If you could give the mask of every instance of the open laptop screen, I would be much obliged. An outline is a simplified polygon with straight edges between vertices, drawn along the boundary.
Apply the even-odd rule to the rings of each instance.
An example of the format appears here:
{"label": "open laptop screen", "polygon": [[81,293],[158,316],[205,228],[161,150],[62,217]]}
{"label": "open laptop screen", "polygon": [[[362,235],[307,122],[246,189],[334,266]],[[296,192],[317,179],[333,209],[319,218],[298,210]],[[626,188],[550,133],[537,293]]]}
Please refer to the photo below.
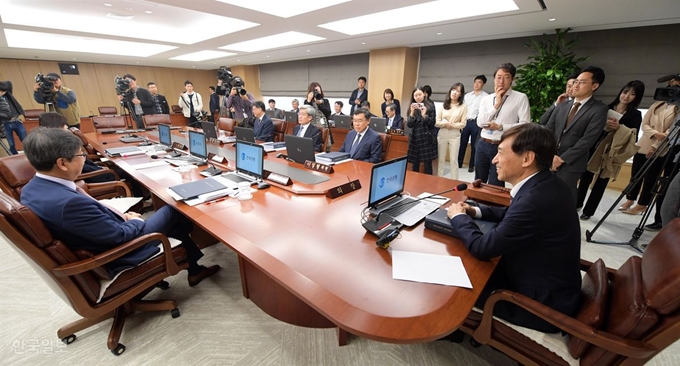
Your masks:
{"label": "open laptop screen", "polygon": [[167,147],[171,147],[172,146],[171,135],[171,129],[169,125],[163,124],[159,124],[158,127],[159,139],[159,143]]}
{"label": "open laptop screen", "polygon": [[403,192],[407,165],[407,156],[399,158],[374,165],[372,169],[368,205],[370,207],[374,207],[378,204]]}
{"label": "open laptop screen", "polygon": [[189,150],[191,155],[203,159],[207,159],[207,151],[206,138],[204,134],[202,133],[190,130],[189,132]]}
{"label": "open laptop screen", "polygon": [[260,179],[263,177],[263,164],[264,148],[260,145],[252,143],[240,141],[236,141],[236,167],[237,171],[254,177]]}

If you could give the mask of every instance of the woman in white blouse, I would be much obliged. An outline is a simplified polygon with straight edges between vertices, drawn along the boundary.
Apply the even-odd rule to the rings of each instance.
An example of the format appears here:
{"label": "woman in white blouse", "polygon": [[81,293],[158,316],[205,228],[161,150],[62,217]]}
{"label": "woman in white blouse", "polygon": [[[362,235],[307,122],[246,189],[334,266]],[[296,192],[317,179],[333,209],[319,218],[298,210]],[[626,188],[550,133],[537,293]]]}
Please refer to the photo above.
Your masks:
{"label": "woman in white blouse", "polygon": [[449,149],[450,179],[458,179],[458,154],[460,145],[461,131],[466,126],[467,118],[467,107],[463,102],[465,93],[463,84],[456,82],[450,89],[441,108],[437,110],[435,126],[440,129],[437,135],[438,149],[438,176],[444,176],[444,167],[447,148]]}

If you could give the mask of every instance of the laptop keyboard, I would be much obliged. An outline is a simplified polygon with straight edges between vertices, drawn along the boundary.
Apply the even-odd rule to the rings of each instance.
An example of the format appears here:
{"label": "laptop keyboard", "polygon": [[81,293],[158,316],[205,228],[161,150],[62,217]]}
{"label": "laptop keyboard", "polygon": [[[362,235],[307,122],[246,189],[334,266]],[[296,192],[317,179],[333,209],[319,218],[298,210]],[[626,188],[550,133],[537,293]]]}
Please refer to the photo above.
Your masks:
{"label": "laptop keyboard", "polygon": [[381,214],[386,214],[394,218],[405,212],[413,207],[419,203],[420,201],[410,198],[405,198],[405,199],[396,204],[395,207],[387,209],[381,212]]}

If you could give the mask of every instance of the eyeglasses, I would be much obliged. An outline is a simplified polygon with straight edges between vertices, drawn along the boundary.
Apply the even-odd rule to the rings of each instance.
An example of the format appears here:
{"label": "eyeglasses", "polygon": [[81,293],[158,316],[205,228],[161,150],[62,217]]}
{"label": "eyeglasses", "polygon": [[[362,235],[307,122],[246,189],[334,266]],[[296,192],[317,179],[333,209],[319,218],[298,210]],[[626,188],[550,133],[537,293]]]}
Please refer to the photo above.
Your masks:
{"label": "eyeglasses", "polygon": [[587,80],[576,80],[572,82],[572,85],[585,85],[591,82]]}
{"label": "eyeglasses", "polygon": [[86,153],[79,153],[81,154],[76,154],[75,153],[74,158],[77,157],[87,158],[88,154]]}

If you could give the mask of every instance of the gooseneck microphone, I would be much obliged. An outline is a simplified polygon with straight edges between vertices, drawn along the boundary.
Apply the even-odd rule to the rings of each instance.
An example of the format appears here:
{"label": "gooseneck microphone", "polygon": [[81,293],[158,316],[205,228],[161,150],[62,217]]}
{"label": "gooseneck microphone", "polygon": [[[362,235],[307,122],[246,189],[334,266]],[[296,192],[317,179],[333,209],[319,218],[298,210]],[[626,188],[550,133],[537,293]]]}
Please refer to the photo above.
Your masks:
{"label": "gooseneck microphone", "polygon": [[[469,187],[466,183],[462,183],[453,188],[426,196],[414,199],[411,201],[398,204],[388,208],[388,209],[382,211],[377,215],[375,221],[379,221],[381,214],[387,210],[393,209],[407,205],[414,205],[414,202],[430,198],[446,193],[454,191],[463,191]],[[443,197],[439,198],[436,199],[443,199]]]}

